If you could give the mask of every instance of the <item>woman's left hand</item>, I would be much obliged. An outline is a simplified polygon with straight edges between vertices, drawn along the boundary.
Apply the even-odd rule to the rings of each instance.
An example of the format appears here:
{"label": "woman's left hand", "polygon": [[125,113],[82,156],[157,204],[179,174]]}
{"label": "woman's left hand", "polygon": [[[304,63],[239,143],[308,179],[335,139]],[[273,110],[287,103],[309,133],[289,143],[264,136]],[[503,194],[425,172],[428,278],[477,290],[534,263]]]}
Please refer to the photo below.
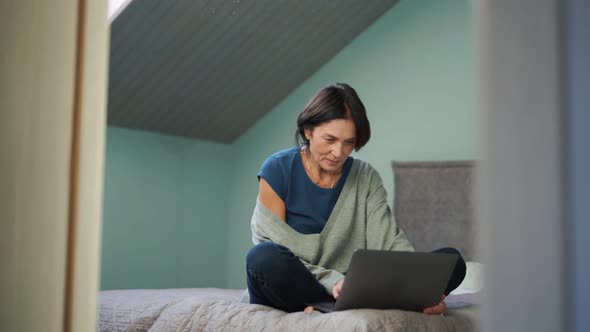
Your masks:
{"label": "woman's left hand", "polygon": [[439,315],[443,316],[445,312],[446,308],[446,304],[444,300],[445,298],[444,294],[440,303],[431,307],[425,309],[422,311],[426,314],[435,315]]}

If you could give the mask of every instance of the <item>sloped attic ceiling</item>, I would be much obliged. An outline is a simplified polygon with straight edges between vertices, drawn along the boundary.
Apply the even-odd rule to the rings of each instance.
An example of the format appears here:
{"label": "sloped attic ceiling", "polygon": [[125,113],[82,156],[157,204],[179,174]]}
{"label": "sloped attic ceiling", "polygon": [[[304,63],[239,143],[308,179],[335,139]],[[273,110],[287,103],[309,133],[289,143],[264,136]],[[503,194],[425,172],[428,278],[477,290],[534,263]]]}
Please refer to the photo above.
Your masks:
{"label": "sloped attic ceiling", "polygon": [[108,123],[112,125],[213,141],[232,142],[275,106],[372,23],[395,4],[398,0],[208,0],[135,0],[112,22],[108,109]]}

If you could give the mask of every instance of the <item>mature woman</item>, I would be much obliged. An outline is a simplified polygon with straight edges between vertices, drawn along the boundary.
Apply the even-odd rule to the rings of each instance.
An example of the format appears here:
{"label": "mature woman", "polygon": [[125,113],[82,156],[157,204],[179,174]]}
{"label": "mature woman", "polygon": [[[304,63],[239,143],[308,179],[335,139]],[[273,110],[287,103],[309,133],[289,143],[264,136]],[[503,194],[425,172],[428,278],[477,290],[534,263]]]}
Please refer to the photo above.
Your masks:
{"label": "mature woman", "polygon": [[[339,296],[353,252],[356,248],[410,251],[414,250],[403,232],[396,224],[387,202],[387,195],[378,172],[366,162],[349,157],[353,150],[360,150],[370,139],[370,127],[364,106],[354,89],[346,84],[337,84],[320,90],[309,102],[297,120],[297,147],[275,153],[265,160],[258,175],[259,181],[259,193],[256,207],[252,219],[252,235],[255,245],[247,255],[247,280],[250,302],[274,307],[289,312],[314,309],[306,305],[316,302],[328,301]],[[465,274],[465,264],[461,256],[446,290],[446,295],[461,283]],[[438,305],[426,309],[425,313],[442,314],[446,307],[442,300]],[[453,249],[446,248],[438,251],[459,253]]]}

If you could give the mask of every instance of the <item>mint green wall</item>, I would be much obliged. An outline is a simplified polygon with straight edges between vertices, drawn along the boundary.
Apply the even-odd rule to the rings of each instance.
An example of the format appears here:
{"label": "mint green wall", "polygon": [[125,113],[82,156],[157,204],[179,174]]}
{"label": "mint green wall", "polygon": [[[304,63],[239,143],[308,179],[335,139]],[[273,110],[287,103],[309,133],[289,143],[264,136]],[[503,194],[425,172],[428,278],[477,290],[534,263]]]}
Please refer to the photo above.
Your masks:
{"label": "mint green wall", "polygon": [[395,6],[290,95],[239,139],[234,145],[236,163],[232,180],[228,243],[228,288],[245,287],[244,259],[248,249],[252,246],[250,236],[250,218],[257,195],[256,174],[263,160],[272,152],[292,146],[296,117],[311,96],[322,87],[333,82],[347,82],[355,88],[365,104],[374,134],[368,145],[355,156],[371,163],[381,174],[390,197],[393,190],[391,160],[425,160],[470,159],[477,157],[477,127],[475,89],[469,3],[463,0],[436,1],[432,0],[405,0]]}
{"label": "mint green wall", "polygon": [[196,287],[245,287],[244,257],[251,246],[250,219],[257,193],[256,174],[263,160],[272,152],[292,146],[296,117],[311,96],[320,88],[333,82],[346,82],[354,86],[367,108],[373,131],[371,142],[354,156],[369,161],[381,174],[390,197],[393,191],[392,160],[425,160],[472,159],[477,157],[477,120],[469,3],[465,0],[408,0],[400,2],[258,122],[232,145],[219,144],[109,127],[107,138],[101,289]]}
{"label": "mint green wall", "polygon": [[108,127],[106,152],[101,281],[101,289],[201,287],[224,287],[226,283],[226,255],[229,183],[231,146],[112,127]]}

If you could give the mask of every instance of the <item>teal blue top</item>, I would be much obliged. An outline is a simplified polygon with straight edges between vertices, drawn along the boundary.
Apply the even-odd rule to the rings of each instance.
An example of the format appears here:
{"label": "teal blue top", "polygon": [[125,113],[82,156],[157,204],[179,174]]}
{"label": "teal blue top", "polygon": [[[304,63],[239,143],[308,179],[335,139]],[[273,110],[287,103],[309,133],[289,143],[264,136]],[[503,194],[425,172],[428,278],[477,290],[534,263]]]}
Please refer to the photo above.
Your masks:
{"label": "teal blue top", "polygon": [[326,224],[339,197],[351,167],[353,158],[349,156],[344,164],[342,175],[334,188],[323,188],[318,186],[309,178],[303,165],[299,147],[295,147],[272,154],[264,162],[257,176],[266,180],[274,191],[285,202],[286,212],[286,223],[292,228],[302,234],[309,234],[320,233]]}

